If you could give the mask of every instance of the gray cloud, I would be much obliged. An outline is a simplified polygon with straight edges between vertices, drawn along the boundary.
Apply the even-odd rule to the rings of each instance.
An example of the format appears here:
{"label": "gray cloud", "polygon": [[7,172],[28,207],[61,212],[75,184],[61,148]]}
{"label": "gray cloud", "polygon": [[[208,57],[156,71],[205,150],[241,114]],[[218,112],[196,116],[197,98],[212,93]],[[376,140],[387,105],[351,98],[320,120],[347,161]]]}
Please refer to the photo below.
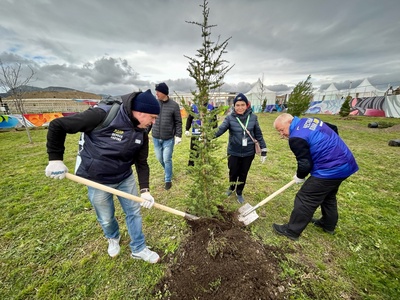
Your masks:
{"label": "gray cloud", "polygon": [[[33,67],[37,73],[35,84],[41,87],[62,86],[99,93],[119,94],[138,89],[154,88],[154,83],[164,81],[175,91],[187,91],[196,88],[187,71],[188,61],[184,55],[193,57],[201,46],[200,28],[186,21],[202,22],[201,1],[189,1],[173,0],[166,1],[148,0],[144,1],[106,0],[69,1],[57,0],[1,0],[3,14],[0,20],[0,33],[2,40],[0,47],[0,59],[4,62],[20,61]],[[222,41],[231,37],[225,58],[233,67],[225,79],[224,91],[244,91],[264,75],[264,83],[270,90],[283,91],[306,79],[310,73],[314,87],[325,87],[334,81],[339,88],[369,77],[371,83],[383,86],[400,84],[400,42],[398,38],[400,31],[400,2],[396,0],[348,0],[326,1],[312,0],[302,1],[280,0],[232,0],[228,1],[209,1],[210,24],[218,25],[211,30],[214,42],[220,34]]]}

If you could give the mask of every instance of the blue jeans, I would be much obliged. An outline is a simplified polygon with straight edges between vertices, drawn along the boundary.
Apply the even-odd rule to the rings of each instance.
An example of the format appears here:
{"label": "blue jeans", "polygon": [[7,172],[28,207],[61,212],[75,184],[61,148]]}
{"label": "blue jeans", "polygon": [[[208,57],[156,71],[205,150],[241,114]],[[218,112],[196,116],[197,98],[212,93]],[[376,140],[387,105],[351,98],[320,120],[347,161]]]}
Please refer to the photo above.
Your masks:
{"label": "blue jeans", "polygon": [[174,138],[166,140],[158,139],[157,139],[153,137],[153,141],[155,154],[157,159],[161,164],[164,169],[165,173],[165,182],[171,182],[172,180],[173,171],[172,162],[172,157],[174,146]]}
{"label": "blue jeans", "polygon": [[[88,196],[90,201],[96,212],[97,219],[102,228],[106,238],[118,238],[120,235],[118,222],[115,217],[115,209],[113,195],[109,193],[92,187],[88,187]],[[117,197],[125,214],[126,225],[131,239],[130,245],[132,252],[138,252],[142,250],[146,247],[145,238],[142,229],[142,218],[140,212],[140,203],[118,196]],[[121,182],[116,184],[107,184],[105,185],[130,194],[137,195],[137,189],[134,176],[133,174]]]}

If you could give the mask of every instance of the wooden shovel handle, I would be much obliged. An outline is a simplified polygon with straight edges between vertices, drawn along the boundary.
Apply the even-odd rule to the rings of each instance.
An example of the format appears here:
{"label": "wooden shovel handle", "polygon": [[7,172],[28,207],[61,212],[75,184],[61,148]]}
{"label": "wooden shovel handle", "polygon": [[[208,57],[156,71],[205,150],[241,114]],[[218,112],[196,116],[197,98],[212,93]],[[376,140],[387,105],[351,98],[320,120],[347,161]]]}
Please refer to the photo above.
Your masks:
{"label": "wooden shovel handle", "polygon": [[291,181],[282,187],[278,190],[273,193],[253,207],[250,211],[246,212],[246,215],[260,207],[265,204],[284,191],[297,182],[294,180]]}
{"label": "wooden shovel handle", "polygon": [[[67,178],[78,183],[80,183],[112,194],[117,195],[136,202],[148,201],[137,196],[115,189],[99,183],[92,181],[70,173],[66,173],[66,178]],[[193,215],[171,208],[158,203],[154,203],[153,207],[163,210],[170,213],[184,217],[191,220],[195,220],[200,219]]]}

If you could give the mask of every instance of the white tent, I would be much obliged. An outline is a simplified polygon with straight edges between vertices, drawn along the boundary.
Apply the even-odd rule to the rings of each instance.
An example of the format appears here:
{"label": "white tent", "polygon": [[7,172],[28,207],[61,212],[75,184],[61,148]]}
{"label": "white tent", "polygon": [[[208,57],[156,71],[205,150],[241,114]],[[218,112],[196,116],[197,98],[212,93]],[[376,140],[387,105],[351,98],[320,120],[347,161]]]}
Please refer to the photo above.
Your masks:
{"label": "white tent", "polygon": [[259,78],[258,80],[254,85],[250,91],[245,94],[246,98],[251,102],[253,109],[253,110],[258,111],[259,109],[261,110],[262,103],[265,98],[267,101],[267,105],[274,105],[276,100],[276,93],[266,88],[263,84]]}
{"label": "white tent", "polygon": [[367,97],[385,96],[385,91],[382,91],[376,88],[371,84],[367,78],[365,78],[358,86],[350,90],[350,94],[353,98],[356,97],[358,98]]}
{"label": "white tent", "polygon": [[340,92],[332,82],[327,89],[320,93],[320,98],[322,99],[315,99],[318,100],[336,100],[341,98],[341,94]]}

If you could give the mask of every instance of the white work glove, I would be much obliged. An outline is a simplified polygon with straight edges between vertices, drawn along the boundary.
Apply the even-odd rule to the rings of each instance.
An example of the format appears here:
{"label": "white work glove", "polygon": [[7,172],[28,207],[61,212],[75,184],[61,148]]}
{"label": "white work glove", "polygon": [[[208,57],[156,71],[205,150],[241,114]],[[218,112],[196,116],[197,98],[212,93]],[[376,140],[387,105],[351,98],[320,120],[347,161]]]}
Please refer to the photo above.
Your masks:
{"label": "white work glove", "polygon": [[190,136],[190,132],[189,131],[185,131],[185,136],[189,137]]}
{"label": "white work glove", "polygon": [[45,170],[45,175],[48,177],[55,179],[61,179],[65,178],[65,174],[68,172],[68,168],[65,165],[62,160],[52,160],[51,162],[50,160]]}
{"label": "white work glove", "polygon": [[182,139],[179,137],[175,137],[175,145],[179,145],[177,144],[181,143]]}
{"label": "white work glove", "polygon": [[267,150],[265,149],[260,149],[262,150],[261,154],[260,161],[262,164],[265,163],[265,162],[267,158]]}
{"label": "white work glove", "polygon": [[305,180],[306,179],[301,179],[297,177],[297,175],[296,173],[293,177],[293,180],[295,180],[296,184],[302,184]]}
{"label": "white work glove", "polygon": [[146,201],[141,202],[140,205],[145,208],[150,209],[154,204],[154,200],[153,196],[151,196],[150,192],[144,192],[146,193],[141,193],[141,198],[145,199]]}

